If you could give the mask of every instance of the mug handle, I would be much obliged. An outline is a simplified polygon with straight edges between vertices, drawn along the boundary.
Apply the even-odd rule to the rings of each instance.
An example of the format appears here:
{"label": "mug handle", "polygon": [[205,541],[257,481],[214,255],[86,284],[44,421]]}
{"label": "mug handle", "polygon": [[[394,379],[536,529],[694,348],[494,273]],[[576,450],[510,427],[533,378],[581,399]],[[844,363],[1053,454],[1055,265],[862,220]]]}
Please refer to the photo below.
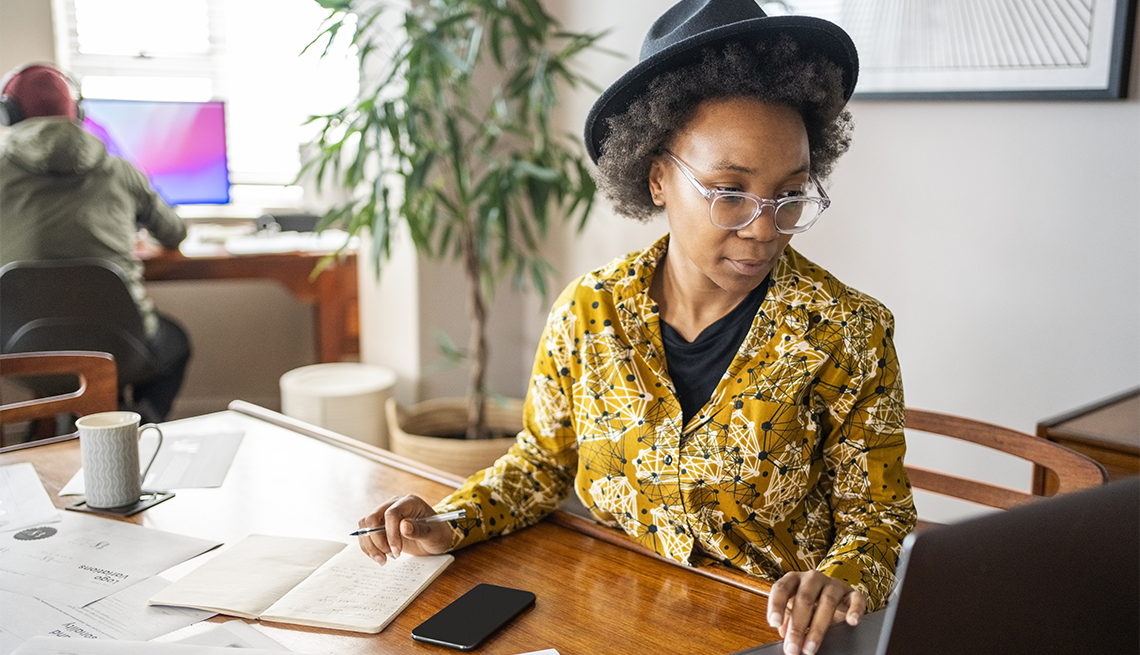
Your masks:
{"label": "mug handle", "polygon": [[138,437],[140,440],[144,431],[148,429],[153,429],[158,433],[159,441],[151,458],[142,472],[139,482],[144,481],[162,446],[164,437],[161,430],[157,424],[151,423],[140,426],[138,433]]}

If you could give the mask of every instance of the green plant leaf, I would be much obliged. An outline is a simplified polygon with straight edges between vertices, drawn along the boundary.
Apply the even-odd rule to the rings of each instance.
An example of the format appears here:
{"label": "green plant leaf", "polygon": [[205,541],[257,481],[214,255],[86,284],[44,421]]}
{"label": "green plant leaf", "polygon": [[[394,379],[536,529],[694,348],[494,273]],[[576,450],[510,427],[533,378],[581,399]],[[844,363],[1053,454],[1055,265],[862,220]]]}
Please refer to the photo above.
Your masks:
{"label": "green plant leaf", "polygon": [[[565,220],[583,228],[597,192],[578,138],[552,129],[551,118],[560,90],[590,83],[572,68],[577,56],[596,47],[601,34],[567,32],[534,0],[314,0],[331,12],[306,48],[324,47],[350,30],[364,77],[359,100],[333,113],[308,119],[319,130],[302,170],[321,183],[333,179],[351,198],[325,214],[321,225],[372,234],[378,274],[399,223],[404,223],[418,251],[429,257],[473,261],[478,266],[476,287],[487,296],[505,276],[545,294],[551,267],[541,254],[541,245],[551,226]],[[472,379],[473,398],[486,389],[483,379]],[[471,352],[472,361],[483,361],[485,354]]]}
{"label": "green plant leaf", "polygon": [[322,7],[336,11],[349,11],[352,4],[351,0],[315,0],[316,3]]}

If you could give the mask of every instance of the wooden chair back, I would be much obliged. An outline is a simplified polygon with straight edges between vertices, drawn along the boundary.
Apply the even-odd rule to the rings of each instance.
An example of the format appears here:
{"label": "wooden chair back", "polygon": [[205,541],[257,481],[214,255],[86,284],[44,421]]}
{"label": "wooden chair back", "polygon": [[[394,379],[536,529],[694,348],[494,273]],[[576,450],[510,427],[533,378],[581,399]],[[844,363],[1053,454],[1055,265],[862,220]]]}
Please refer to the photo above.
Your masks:
{"label": "wooden chair back", "polygon": [[118,392],[116,364],[114,358],[106,353],[86,351],[51,351],[0,355],[0,376],[77,375],[79,380],[79,388],[69,393],[9,403],[0,404],[0,425],[52,418],[59,414],[70,413],[80,416],[105,411],[114,411],[118,409]]}
{"label": "wooden chair back", "polygon": [[[1030,461],[1054,472],[1059,480],[1058,494],[1101,485],[1107,481],[1107,474],[1103,466],[1090,458],[1060,445],[1032,435],[1001,426],[966,418],[908,407],[906,411],[906,429],[913,430],[967,441]],[[913,488],[999,509],[1008,509],[1031,502],[1043,496],[908,464],[906,469]]]}

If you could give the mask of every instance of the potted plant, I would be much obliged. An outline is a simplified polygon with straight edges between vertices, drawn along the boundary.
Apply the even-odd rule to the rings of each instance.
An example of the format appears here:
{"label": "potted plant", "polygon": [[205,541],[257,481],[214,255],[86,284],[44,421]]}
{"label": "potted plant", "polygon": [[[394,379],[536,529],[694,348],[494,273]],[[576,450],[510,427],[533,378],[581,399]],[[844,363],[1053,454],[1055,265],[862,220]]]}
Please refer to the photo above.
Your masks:
{"label": "potted plant", "polygon": [[463,355],[469,367],[465,413],[460,430],[470,441],[488,438],[485,374],[488,352],[485,330],[487,301],[496,284],[508,276],[545,294],[550,267],[539,248],[554,223],[576,220],[580,230],[589,212],[596,189],[576,138],[551,129],[551,114],[558,93],[584,82],[570,67],[574,56],[593,46],[600,35],[564,32],[536,0],[315,0],[332,11],[313,45],[331,41],[341,30],[352,30],[365,85],[358,100],[336,113],[314,117],[320,129],[313,155],[305,165],[319,185],[330,174],[353,198],[327,212],[321,226],[337,226],[352,234],[369,231],[378,272],[391,250],[392,239],[403,221],[417,250],[431,258],[459,260],[464,270],[469,339]]}

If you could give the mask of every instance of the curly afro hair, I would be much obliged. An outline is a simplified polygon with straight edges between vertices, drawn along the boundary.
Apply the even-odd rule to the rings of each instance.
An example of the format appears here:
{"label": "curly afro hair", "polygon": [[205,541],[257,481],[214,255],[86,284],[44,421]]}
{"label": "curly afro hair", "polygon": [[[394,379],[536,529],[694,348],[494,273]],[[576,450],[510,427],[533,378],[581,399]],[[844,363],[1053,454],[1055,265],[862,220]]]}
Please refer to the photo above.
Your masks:
{"label": "curly afro hair", "polygon": [[632,103],[627,111],[609,119],[610,135],[603,144],[596,175],[599,186],[621,216],[647,221],[662,209],[652,202],[648,183],[651,164],[671,140],[691,119],[700,104],[711,99],[754,98],[766,103],[789,106],[801,114],[808,134],[812,174],[822,180],[829,175],[836,161],[849,148],[852,122],[850,113],[844,106],[842,70],[817,53],[803,50],[790,36],[774,40],[750,44],[736,42],[717,48],[707,48],[697,62],[659,76],[652,82],[646,92]]}

